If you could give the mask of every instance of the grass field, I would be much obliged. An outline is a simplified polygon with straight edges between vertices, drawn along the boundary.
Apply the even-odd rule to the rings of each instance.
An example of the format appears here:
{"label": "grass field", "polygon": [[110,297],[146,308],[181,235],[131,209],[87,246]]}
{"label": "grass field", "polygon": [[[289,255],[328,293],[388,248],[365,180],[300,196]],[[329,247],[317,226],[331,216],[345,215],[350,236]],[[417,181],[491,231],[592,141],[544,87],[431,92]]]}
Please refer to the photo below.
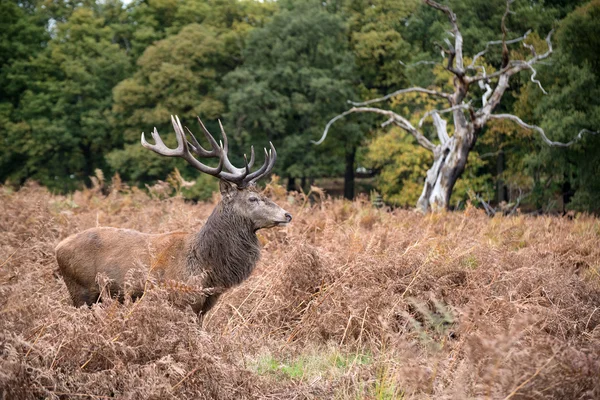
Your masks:
{"label": "grass field", "polygon": [[224,296],[201,324],[191,310],[170,306],[168,289],[151,289],[141,300],[122,304],[107,298],[92,307],[76,309],[70,303],[66,288],[56,271],[53,247],[66,236],[97,225],[130,228],[153,233],[199,229],[215,204],[189,204],[178,198],[159,199],[116,185],[106,197],[91,189],[68,197],[53,195],[32,183],[17,192],[0,186],[0,399],[182,399],[245,399],[332,399],[600,399],[600,219],[587,215],[571,219],[546,216],[487,217],[482,211],[468,207],[466,211],[426,216],[404,210],[375,210],[366,200],[347,202],[317,197],[308,203],[303,195],[287,195],[277,184],[267,187],[272,197],[295,216],[290,227],[259,232],[264,256],[250,279]]}

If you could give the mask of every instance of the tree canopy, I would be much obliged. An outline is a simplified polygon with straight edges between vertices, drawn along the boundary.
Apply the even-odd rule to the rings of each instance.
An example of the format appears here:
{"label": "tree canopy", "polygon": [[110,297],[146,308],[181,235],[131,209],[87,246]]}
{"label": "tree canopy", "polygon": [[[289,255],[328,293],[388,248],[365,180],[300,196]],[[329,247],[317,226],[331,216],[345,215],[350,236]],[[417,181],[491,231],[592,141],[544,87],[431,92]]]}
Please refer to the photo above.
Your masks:
{"label": "tree canopy", "polygon": [[318,133],[331,114],[341,110],[346,99],[353,96],[352,74],[354,65],[347,38],[348,30],[341,16],[319,6],[320,2],[306,1],[281,4],[282,9],[262,28],[254,30],[249,37],[243,54],[244,65],[227,75],[225,81],[228,94],[229,124],[237,136],[244,142],[260,143],[267,139],[278,144],[281,161],[276,169],[284,176],[295,178],[323,176],[340,173],[342,165],[339,161],[346,144],[356,142],[357,131],[351,127],[344,127],[344,136],[326,149],[316,149],[309,143]]}
{"label": "tree canopy", "polygon": [[[346,197],[353,196],[354,171],[361,166],[374,173],[376,189],[390,205],[413,206],[420,193],[432,157],[415,146],[415,138],[397,129],[380,128],[381,120],[369,115],[342,119],[332,125],[328,140],[320,146],[313,146],[329,120],[349,108],[348,102],[377,98],[401,88],[434,85],[442,90],[452,88],[454,76],[440,66],[447,39],[453,42],[446,15],[416,0],[255,1],[251,0],[136,0],[124,4],[121,0],[85,1],[0,1],[0,181],[18,185],[32,178],[56,191],[66,192],[88,184],[96,169],[119,174],[131,185],[146,185],[167,177],[176,167],[186,180],[197,180],[196,187],[188,195],[196,199],[208,195],[212,183],[179,161],[160,158],[139,145],[140,134],[156,128],[170,145],[175,143],[169,116],[176,115],[194,132],[198,132],[197,115],[217,137],[219,118],[229,134],[232,160],[239,163],[252,144],[258,149],[272,142],[279,152],[275,172],[290,182],[290,190],[319,178],[345,177]],[[506,1],[443,0],[457,14],[466,57],[485,49],[488,42],[501,40],[503,19],[508,41],[528,34],[523,43],[543,54],[546,34],[554,28],[552,56],[536,67],[535,83],[529,71],[516,74],[495,113],[514,114],[523,120],[542,127],[551,140],[567,142],[582,129],[599,130],[600,1],[513,1],[506,15]],[[519,201],[528,209],[600,211],[600,135],[586,135],[569,149],[547,147],[536,132],[526,130],[511,120],[492,120],[481,132],[451,200],[454,207],[480,198],[492,203]],[[406,93],[389,98],[391,109],[406,116],[415,126],[428,111],[447,107],[444,100]],[[503,62],[502,46],[492,44],[476,63],[492,75]],[[510,59],[531,57],[529,48],[520,43],[510,45]],[[472,84],[466,103],[479,104],[487,88]],[[422,129],[427,140],[438,140],[434,124],[425,121]],[[448,134],[454,135],[451,117]]]}

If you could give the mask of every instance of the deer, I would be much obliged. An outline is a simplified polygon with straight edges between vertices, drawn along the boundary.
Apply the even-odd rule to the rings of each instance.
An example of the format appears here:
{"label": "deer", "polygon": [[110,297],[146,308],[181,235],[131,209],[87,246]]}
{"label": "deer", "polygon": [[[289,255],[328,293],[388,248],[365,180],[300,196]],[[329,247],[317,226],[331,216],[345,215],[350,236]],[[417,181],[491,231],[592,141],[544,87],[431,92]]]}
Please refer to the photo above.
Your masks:
{"label": "deer", "polygon": [[[193,296],[186,302],[198,316],[204,316],[216,303],[219,297],[224,291],[241,283],[249,277],[260,258],[261,248],[256,234],[258,230],[288,225],[291,221],[292,215],[265,196],[257,189],[256,182],[271,172],[277,157],[276,149],[270,141],[270,150],[264,149],[265,162],[256,171],[250,172],[256,158],[252,145],[250,160],[244,155],[244,168],[237,168],[228,159],[228,140],[223,126],[219,120],[222,140],[218,143],[198,117],[198,122],[211,148],[206,150],[187,127],[185,132],[178,117],[170,116],[177,140],[177,147],[173,149],[166,146],[155,127],[151,134],[155,144],[148,143],[143,132],[141,136],[142,146],[162,156],[182,158],[198,171],[219,178],[221,199],[199,231],[193,233],[175,232],[160,234],[143,233],[135,230],[110,227],[95,227],[70,236],[58,244],[55,250],[60,274],[65,282],[74,307],[89,306],[99,301],[101,290],[97,277],[103,273],[108,279],[108,289],[111,295],[123,300],[130,271],[141,266],[143,273],[160,282],[193,282],[203,288],[198,296]],[[218,166],[212,167],[200,162],[202,158],[218,158]],[[143,294],[144,287],[140,286],[129,292],[136,299]]]}

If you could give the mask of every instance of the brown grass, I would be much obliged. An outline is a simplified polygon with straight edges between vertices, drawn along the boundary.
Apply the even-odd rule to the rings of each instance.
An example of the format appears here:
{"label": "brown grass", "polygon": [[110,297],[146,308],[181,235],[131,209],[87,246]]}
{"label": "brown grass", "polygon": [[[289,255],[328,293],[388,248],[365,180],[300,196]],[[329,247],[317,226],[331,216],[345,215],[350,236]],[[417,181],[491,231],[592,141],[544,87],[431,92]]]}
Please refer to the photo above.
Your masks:
{"label": "brown grass", "polygon": [[325,199],[312,205],[301,195],[287,195],[274,184],[267,189],[295,216],[289,228],[260,232],[264,256],[251,279],[225,295],[201,326],[191,310],[170,306],[167,288],[151,289],[140,301],[121,304],[108,298],[89,309],[71,307],[64,283],[57,275],[53,247],[65,236],[96,225],[117,226],[152,232],[197,229],[209,214],[214,204],[189,204],[178,198],[155,200],[136,190],[114,190],[106,197],[95,191],[78,192],[71,197],[54,196],[32,183],[16,193],[0,186],[0,399],[79,398],[173,399],[294,398],[386,399],[397,398],[583,399],[600,397],[600,219],[584,215],[573,220],[550,217],[487,217],[477,209],[424,217],[409,211],[387,212],[373,209],[367,201],[347,202]]}

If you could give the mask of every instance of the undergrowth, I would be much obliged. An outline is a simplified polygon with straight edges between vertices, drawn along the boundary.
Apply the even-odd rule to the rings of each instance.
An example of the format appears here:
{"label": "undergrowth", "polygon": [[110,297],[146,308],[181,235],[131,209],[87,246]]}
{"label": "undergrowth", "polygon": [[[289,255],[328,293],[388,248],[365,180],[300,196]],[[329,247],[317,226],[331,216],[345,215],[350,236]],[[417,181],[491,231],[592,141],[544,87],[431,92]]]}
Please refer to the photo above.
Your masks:
{"label": "undergrowth", "polygon": [[266,188],[271,196],[295,216],[289,228],[259,231],[263,257],[250,279],[224,295],[201,324],[191,310],[170,305],[168,289],[154,287],[140,301],[120,303],[107,298],[90,308],[73,308],[53,257],[55,244],[69,235],[94,226],[114,226],[156,233],[200,228],[216,202],[190,204],[179,197],[165,198],[122,186],[117,179],[110,190],[86,190],[67,197],[53,195],[32,183],[15,192],[0,186],[0,399],[79,398],[169,399],[296,398],[378,399],[469,398],[511,399],[600,399],[600,219],[584,215],[571,219],[548,216],[488,217],[478,210],[422,216],[411,211],[375,209],[365,198],[350,202],[329,199],[315,187],[310,199],[301,194],[288,194],[274,182]]}

